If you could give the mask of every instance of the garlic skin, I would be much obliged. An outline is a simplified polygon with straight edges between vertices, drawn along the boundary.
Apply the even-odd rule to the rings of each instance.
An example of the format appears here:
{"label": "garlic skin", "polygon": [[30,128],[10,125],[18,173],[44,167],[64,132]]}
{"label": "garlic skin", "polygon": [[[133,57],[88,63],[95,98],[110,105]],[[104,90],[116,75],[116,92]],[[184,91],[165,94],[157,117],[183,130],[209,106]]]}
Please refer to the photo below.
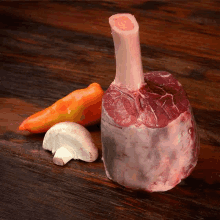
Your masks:
{"label": "garlic skin", "polygon": [[86,162],[91,162],[95,161],[98,157],[98,150],[93,141],[92,137],[90,133],[86,128],[79,124],[74,122],[60,122],[50,128],[46,133],[43,142],[43,149],[51,151],[54,155],[53,162],[57,165],[63,166],[67,163],[72,159],[78,160],[82,160]]}

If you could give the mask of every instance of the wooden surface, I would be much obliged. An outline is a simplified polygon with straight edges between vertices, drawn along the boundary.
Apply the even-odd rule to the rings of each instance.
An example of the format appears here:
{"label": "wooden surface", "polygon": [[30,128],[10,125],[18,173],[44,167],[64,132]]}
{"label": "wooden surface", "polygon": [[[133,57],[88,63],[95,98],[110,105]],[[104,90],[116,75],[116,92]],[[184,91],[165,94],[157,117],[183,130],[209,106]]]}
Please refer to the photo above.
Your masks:
{"label": "wooden surface", "polygon": [[[220,213],[220,33],[220,2],[216,0],[200,0],[190,1],[186,0],[136,1],[114,1],[39,1],[0,1],[0,219],[32,219],[147,219],[154,220],[167,219],[219,219]],[[156,70],[163,70],[171,72],[181,83],[187,92],[197,122],[201,144],[201,150],[198,163],[192,174],[172,190],[160,193],[135,192],[122,187],[107,179],[101,158],[100,124],[88,128],[92,135],[99,150],[100,158],[91,164],[80,161],[70,161],[65,167],[60,167],[52,163],[52,154],[42,149],[43,134],[33,134],[18,131],[18,127],[25,118],[38,111],[50,105],[74,90],[88,86],[91,82],[98,82],[105,91],[114,79],[115,69],[114,48],[108,19],[111,15],[124,12],[132,13],[136,18],[140,27],[140,35],[143,65],[145,71]]]}

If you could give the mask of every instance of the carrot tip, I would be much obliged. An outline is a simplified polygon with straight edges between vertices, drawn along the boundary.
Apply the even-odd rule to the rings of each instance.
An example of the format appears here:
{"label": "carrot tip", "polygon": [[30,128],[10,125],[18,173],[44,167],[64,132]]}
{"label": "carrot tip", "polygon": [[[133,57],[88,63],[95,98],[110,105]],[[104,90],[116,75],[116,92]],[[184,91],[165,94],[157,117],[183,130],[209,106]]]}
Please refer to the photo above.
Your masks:
{"label": "carrot tip", "polygon": [[19,130],[26,130],[26,128],[23,122],[19,127]]}

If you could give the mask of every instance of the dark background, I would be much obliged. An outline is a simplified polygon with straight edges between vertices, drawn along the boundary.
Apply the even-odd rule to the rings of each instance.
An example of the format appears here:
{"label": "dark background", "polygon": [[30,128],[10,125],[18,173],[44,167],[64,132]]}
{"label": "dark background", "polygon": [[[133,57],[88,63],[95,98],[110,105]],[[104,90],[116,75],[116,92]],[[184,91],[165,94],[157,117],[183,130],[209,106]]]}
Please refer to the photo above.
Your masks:
{"label": "dark background", "polygon": [[[216,0],[200,0],[190,1],[186,0],[136,1],[4,1],[0,1],[0,219],[135,219],[200,219],[219,219],[220,209],[220,62],[220,2]],[[52,104],[74,90],[86,87],[93,82],[98,82],[105,91],[115,77],[115,68],[114,47],[108,19],[111,15],[124,12],[131,13],[136,17],[140,27],[140,38],[144,71],[163,70],[170,72],[180,81],[187,93],[192,106],[200,137],[201,147],[198,164],[191,175],[170,191],[159,193],[135,192],[120,186],[107,179],[101,158],[100,124],[88,128],[92,135],[96,145],[99,149],[100,156],[98,160],[92,163],[71,160],[65,167],[56,166],[52,161],[52,154],[42,149],[43,134],[34,134],[18,131],[18,127],[25,118],[38,111]]]}

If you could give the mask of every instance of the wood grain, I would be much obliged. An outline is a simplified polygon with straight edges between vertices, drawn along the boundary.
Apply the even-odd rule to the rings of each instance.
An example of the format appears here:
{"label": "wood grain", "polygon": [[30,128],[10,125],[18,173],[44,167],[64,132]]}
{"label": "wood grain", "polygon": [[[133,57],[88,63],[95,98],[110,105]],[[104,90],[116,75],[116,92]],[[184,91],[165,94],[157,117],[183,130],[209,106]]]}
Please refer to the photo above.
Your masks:
{"label": "wood grain", "polygon": [[[219,219],[220,207],[220,55],[220,2],[216,0],[200,0],[190,1],[186,0],[124,1],[47,1],[0,1],[0,190],[0,219],[139,219],[188,219]],[[181,83],[187,92],[197,123],[200,137],[201,149],[198,163],[192,174],[172,190],[161,193],[151,193],[129,190],[118,185],[107,179],[101,157],[100,124],[88,128],[99,150],[99,159],[91,164],[80,161],[71,161],[64,167],[55,166],[52,161],[52,154],[42,149],[43,134],[34,134],[18,131],[18,127],[25,118],[38,111],[48,106],[76,89],[84,88],[93,82],[98,82],[105,91],[115,77],[115,68],[114,47],[108,20],[111,15],[124,12],[132,13],[139,23],[143,66],[145,71],[158,70],[164,70],[172,73]]]}

